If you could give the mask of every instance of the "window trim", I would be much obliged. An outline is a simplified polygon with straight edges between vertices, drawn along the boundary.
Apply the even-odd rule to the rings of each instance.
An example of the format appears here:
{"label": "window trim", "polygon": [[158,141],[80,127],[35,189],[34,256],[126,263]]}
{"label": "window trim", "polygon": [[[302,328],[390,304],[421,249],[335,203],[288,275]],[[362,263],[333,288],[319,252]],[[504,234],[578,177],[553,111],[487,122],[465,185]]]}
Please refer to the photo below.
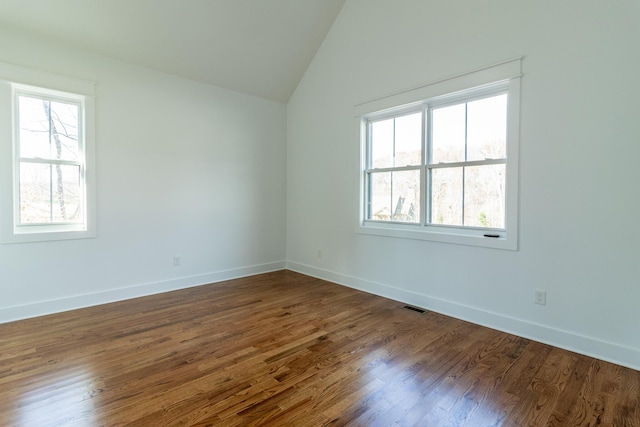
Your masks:
{"label": "window trim", "polygon": [[[0,243],[6,244],[92,238],[96,237],[95,158],[95,83],[88,81],[54,74],[4,63],[0,63],[0,128],[9,130],[0,134],[0,152],[4,153],[0,158],[0,190]],[[84,155],[84,189],[83,223],[79,224],[45,224],[19,225],[19,218],[17,166],[21,159],[18,158],[16,130],[17,123],[16,104],[18,94],[28,94],[43,98],[79,102],[83,107],[81,122],[82,130],[84,136],[81,150]]]}
{"label": "window trim", "polygon": [[[518,58],[439,81],[423,86],[372,100],[355,106],[358,139],[360,143],[359,190],[359,220],[356,232],[362,234],[433,241],[511,250],[518,250],[518,186],[519,131],[520,83],[522,58]],[[367,220],[366,174],[369,154],[367,124],[370,119],[377,120],[423,110],[423,124],[431,107],[457,103],[485,97],[489,94],[497,94],[501,92],[508,93],[506,165],[506,175],[505,228],[499,230],[500,237],[485,237],[485,234],[494,234],[491,228],[427,224],[426,175],[426,147],[423,147],[421,194],[420,220],[419,224]]]}

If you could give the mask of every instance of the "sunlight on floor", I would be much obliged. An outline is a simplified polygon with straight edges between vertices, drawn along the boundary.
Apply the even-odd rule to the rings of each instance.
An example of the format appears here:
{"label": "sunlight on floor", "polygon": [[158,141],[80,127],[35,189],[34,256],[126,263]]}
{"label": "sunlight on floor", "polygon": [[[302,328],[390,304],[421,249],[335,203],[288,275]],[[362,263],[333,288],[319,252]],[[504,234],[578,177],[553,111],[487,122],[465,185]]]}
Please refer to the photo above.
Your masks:
{"label": "sunlight on floor", "polygon": [[53,425],[81,425],[89,427],[95,424],[90,421],[95,415],[94,401],[93,396],[100,392],[101,382],[99,378],[95,378],[90,368],[84,367],[77,367],[44,376],[39,383],[32,384],[32,389],[21,396],[15,425],[20,426]]}

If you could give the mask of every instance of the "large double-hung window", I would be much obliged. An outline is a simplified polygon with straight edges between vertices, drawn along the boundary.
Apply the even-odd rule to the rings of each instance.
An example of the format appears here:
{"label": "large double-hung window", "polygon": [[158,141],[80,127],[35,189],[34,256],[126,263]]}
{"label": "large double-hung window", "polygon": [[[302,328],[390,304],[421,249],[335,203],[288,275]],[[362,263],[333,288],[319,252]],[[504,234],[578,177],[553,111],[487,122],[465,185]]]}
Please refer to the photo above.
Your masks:
{"label": "large double-hung window", "polygon": [[[358,115],[362,146],[360,231],[366,233],[511,249],[517,249],[517,171],[519,76],[520,59],[409,91],[372,101],[357,107],[366,113]],[[424,94],[432,96],[398,105],[394,103]]]}

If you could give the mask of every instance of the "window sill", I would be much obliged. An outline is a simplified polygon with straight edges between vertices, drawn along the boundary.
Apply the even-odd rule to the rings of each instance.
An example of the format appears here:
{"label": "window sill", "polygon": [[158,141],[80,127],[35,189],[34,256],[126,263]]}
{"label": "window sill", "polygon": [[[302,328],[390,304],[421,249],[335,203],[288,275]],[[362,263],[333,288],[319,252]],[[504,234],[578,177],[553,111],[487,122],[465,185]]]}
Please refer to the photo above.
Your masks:
{"label": "window sill", "polygon": [[431,241],[444,243],[483,247],[497,249],[510,250],[514,251],[518,250],[517,240],[511,231],[508,235],[504,232],[498,233],[502,236],[497,238],[491,237],[486,237],[482,234],[491,234],[490,230],[482,232],[477,230],[472,232],[458,228],[449,227],[424,226],[405,224],[377,223],[366,222],[360,224],[355,232],[360,234],[419,240]]}
{"label": "window sill", "polygon": [[95,231],[89,230],[78,230],[74,231],[53,231],[45,232],[41,231],[35,232],[9,233],[3,233],[1,241],[2,244],[32,243],[41,242],[87,239],[95,238],[96,234]]}

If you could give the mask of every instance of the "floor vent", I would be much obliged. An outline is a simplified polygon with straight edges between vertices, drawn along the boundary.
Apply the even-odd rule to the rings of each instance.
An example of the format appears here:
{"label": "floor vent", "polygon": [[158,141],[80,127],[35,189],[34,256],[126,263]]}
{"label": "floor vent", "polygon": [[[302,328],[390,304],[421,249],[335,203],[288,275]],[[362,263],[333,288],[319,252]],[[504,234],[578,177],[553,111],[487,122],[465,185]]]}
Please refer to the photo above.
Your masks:
{"label": "floor vent", "polygon": [[402,308],[409,310],[422,314],[423,314],[427,311],[426,310],[419,308],[407,305],[406,305]]}

